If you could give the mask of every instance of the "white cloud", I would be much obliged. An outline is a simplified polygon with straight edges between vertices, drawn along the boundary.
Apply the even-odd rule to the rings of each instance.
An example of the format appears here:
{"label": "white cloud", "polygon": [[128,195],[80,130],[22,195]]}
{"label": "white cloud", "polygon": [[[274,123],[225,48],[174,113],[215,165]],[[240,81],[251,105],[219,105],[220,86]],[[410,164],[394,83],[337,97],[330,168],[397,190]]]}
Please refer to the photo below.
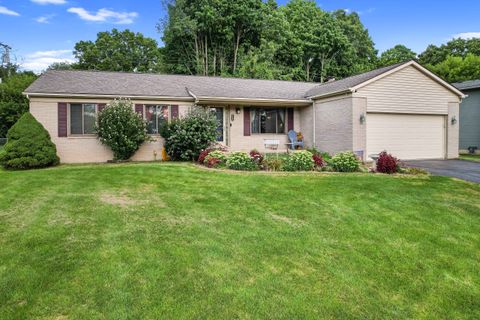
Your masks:
{"label": "white cloud", "polygon": [[111,22],[117,24],[129,24],[133,23],[135,18],[138,16],[138,12],[117,12],[109,10],[104,8],[99,10],[95,13],[91,13],[83,8],[77,7],[72,7],[67,10],[68,12],[77,14],[80,18],[87,21],[98,22]]}
{"label": "white cloud", "polygon": [[58,5],[65,4],[68,2],[65,0],[31,0],[32,2],[43,5],[51,4]]}
{"label": "white cloud", "polygon": [[455,38],[469,39],[476,38],[480,38],[480,32],[466,32],[462,33],[456,34],[452,37]]}
{"label": "white cloud", "polygon": [[48,68],[52,64],[58,62],[66,62],[71,63],[75,62],[73,55],[72,50],[51,50],[49,51],[39,51],[31,53],[27,55],[24,61],[21,65],[22,69],[31,70],[38,73]]}
{"label": "white cloud", "polygon": [[0,6],[0,14],[2,14],[14,16],[20,16],[20,14],[3,6]]}
{"label": "white cloud", "polygon": [[39,23],[43,23],[46,24],[50,23],[50,19],[54,17],[54,15],[47,15],[45,16],[41,16],[36,18],[35,21]]}

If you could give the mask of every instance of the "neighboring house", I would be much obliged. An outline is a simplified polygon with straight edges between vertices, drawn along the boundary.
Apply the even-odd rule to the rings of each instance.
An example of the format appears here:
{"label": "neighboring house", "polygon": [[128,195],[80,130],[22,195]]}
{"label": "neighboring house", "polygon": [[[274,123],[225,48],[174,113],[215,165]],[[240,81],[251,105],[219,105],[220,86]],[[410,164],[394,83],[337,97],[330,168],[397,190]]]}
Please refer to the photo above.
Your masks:
{"label": "neighboring house", "polygon": [[461,103],[459,120],[460,128],[460,137],[459,148],[461,153],[468,153],[469,147],[477,148],[476,153],[480,153],[480,80],[473,80],[452,84],[457,88],[467,95]]}
{"label": "neighboring house", "polygon": [[292,129],[303,133],[305,144],[332,153],[348,150],[355,151],[363,160],[368,160],[368,155],[386,150],[401,159],[441,159],[458,157],[458,124],[450,120],[459,117],[459,105],[462,93],[415,62],[410,61],[324,84],[300,82],[193,76],[87,71],[48,71],[24,91],[30,101],[30,112],[49,130],[61,161],[65,163],[84,162],[104,162],[112,158],[112,152],[97,140],[92,130],[96,114],[103,106],[116,97],[130,98],[135,106],[135,110],[143,116],[155,141],[145,143],[134,156],[132,160],[154,160],[154,153],[160,154],[163,139],[156,133],[161,122],[180,116],[193,106],[206,106],[216,113],[219,120],[219,141],[228,146],[230,150],[252,150],[268,151],[264,145],[264,139],[275,139],[281,142],[280,148],[285,151],[288,140],[286,132]]}

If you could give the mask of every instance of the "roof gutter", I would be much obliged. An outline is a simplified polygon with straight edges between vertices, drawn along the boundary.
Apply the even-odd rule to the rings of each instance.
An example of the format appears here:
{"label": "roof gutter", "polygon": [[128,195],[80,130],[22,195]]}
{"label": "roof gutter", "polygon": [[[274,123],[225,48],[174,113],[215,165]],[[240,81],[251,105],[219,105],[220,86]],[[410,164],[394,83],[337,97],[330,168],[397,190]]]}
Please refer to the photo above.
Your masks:
{"label": "roof gutter", "polygon": [[352,88],[348,88],[348,89],[343,90],[329,93],[312,96],[308,97],[309,99],[314,100],[321,98],[326,98],[344,94],[352,93],[356,91]]}
{"label": "roof gutter", "polygon": [[104,95],[100,94],[80,94],[58,93],[49,93],[27,92],[22,92],[27,98],[34,97],[43,97],[48,98],[48,97],[77,98],[86,98],[113,99],[121,97],[130,99],[153,100],[163,100],[182,101],[186,101],[191,102],[195,100],[191,97],[166,96],[157,96],[123,95],[120,94],[116,95],[108,94]]}
{"label": "roof gutter", "polygon": [[243,105],[247,104],[268,105],[274,105],[307,106],[312,104],[312,100],[308,99],[280,99],[258,98],[243,98],[221,97],[202,96],[198,97],[198,103],[212,103],[235,104]]}

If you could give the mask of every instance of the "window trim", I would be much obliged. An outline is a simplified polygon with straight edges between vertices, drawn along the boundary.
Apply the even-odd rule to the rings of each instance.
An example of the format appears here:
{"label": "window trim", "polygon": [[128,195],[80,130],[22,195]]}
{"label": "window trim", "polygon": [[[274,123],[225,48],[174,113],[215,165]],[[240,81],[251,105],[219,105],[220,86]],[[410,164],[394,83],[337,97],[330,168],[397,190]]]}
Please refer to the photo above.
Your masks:
{"label": "window trim", "polygon": [[94,137],[97,135],[94,133],[83,133],[77,134],[79,133],[73,134],[71,132],[71,105],[81,105],[82,107],[82,132],[84,132],[84,105],[94,105],[95,109],[95,122],[97,119],[98,111],[98,107],[99,103],[89,102],[69,102],[68,104],[67,113],[68,137]]}
{"label": "window trim", "polygon": [[[167,106],[168,110],[168,116],[167,123],[170,123],[171,121],[171,104],[143,104],[143,119],[146,123],[147,119],[147,108],[152,106],[157,107]],[[160,133],[158,132],[156,133],[147,133],[147,135],[152,136],[160,136]],[[158,122],[157,124],[157,132],[158,130]]]}
{"label": "window trim", "polygon": [[[259,107],[251,106],[250,109],[250,129],[251,135],[287,135],[287,107],[271,107],[273,108],[265,107]],[[254,132],[252,124],[253,124],[252,112],[253,112],[260,109],[267,110],[284,110],[284,131],[281,133],[277,132],[273,133],[262,133],[260,129],[261,128],[260,121],[259,124],[258,132]],[[276,121],[276,131],[278,131],[278,114],[277,112]]]}

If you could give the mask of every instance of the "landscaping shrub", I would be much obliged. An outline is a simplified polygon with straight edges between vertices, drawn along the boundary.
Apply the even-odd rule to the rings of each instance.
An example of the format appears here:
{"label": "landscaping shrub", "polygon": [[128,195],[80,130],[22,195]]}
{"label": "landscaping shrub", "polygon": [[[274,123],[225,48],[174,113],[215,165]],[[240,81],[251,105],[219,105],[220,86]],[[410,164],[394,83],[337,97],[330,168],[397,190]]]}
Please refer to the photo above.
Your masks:
{"label": "landscaping shrub", "polygon": [[8,131],[7,135],[8,141],[4,148],[0,153],[0,164],[7,169],[25,169],[46,167],[59,164],[59,159],[56,153],[56,147],[52,142],[48,132],[29,112],[25,112],[19,119]]}
{"label": "landscaping shrub", "polygon": [[312,158],[314,162],[316,168],[321,168],[325,166],[326,164],[326,163],[323,158],[320,154],[313,154]]}
{"label": "landscaping shrub", "polygon": [[345,152],[343,152],[339,153],[332,157],[331,162],[331,164],[335,171],[342,172],[354,172],[359,170],[360,164],[360,163],[356,156],[353,152],[349,151]]}
{"label": "landscaping shrub", "polygon": [[161,134],[165,140],[165,147],[168,153],[173,160],[191,160],[198,159],[201,152],[210,146],[217,139],[217,121],[215,116],[210,112],[200,107],[196,107],[191,109],[184,117],[174,120],[169,124],[165,125],[161,130]]}
{"label": "landscaping shrub", "polygon": [[265,158],[262,163],[262,168],[268,171],[279,171],[282,169],[283,163],[282,159],[280,158]]}
{"label": "landscaping shrub", "polygon": [[116,99],[109,104],[99,113],[95,130],[101,142],[109,147],[112,151],[114,156],[114,160],[128,160],[148,138],[145,123],[141,116],[134,111],[131,101],[124,99]]}
{"label": "landscaping shrub", "polygon": [[229,154],[227,158],[226,163],[227,168],[235,170],[254,170],[258,169],[258,168],[257,164],[253,161],[249,154],[248,154],[244,152],[233,152]]}
{"label": "landscaping shrub", "polygon": [[209,153],[213,151],[215,149],[209,148],[207,148],[201,151],[197,160],[198,163],[203,164],[204,164],[205,160]]}
{"label": "landscaping shrub", "polygon": [[384,151],[380,153],[378,158],[376,162],[376,171],[379,172],[388,174],[392,174],[398,172],[399,168],[399,160],[395,157],[385,151]]}
{"label": "landscaping shrub", "polygon": [[205,157],[204,164],[206,164],[212,158],[219,160],[218,161],[218,166],[223,165],[225,165],[227,158],[227,154],[224,152],[220,150],[213,150]]}
{"label": "landscaping shrub", "polygon": [[313,170],[315,163],[313,159],[313,154],[307,150],[303,150],[297,152],[291,153],[285,160],[283,167],[283,171],[309,171]]}
{"label": "landscaping shrub", "polygon": [[257,150],[256,149],[252,149],[249,154],[252,159],[257,165],[261,165],[264,159],[263,155]]}
{"label": "landscaping shrub", "polygon": [[220,166],[222,161],[218,158],[212,157],[207,157],[205,161],[205,165],[210,168],[215,168]]}

